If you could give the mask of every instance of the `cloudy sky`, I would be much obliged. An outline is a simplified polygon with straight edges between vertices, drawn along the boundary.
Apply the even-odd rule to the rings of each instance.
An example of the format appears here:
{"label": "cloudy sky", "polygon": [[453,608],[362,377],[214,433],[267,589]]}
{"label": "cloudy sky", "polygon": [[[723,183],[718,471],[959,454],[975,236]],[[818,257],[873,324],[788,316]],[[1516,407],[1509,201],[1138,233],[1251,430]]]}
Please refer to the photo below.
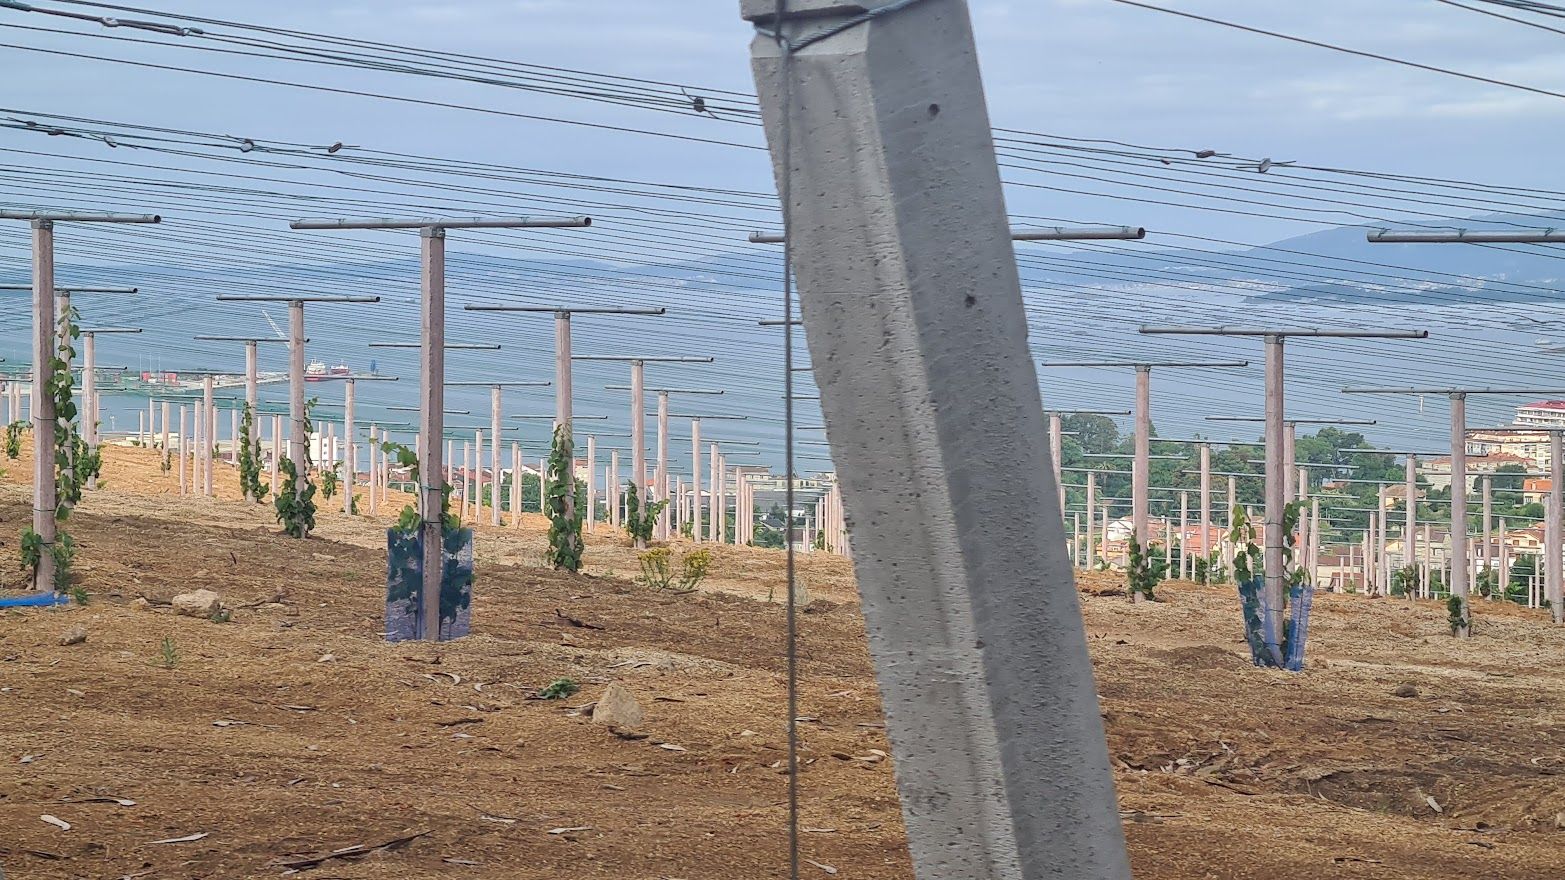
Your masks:
{"label": "cloudy sky", "polygon": [[[1557,147],[1565,100],[1481,84],[1235,31],[1104,0],[971,0],[992,115],[997,125],[1075,137],[1096,137],[1328,165],[1561,188],[1565,170],[1545,158]],[[762,157],[743,151],[583,130],[575,127],[380,102],[0,48],[10,107],[315,143],[342,141],[404,151],[501,161],[541,168],[758,189],[771,186]],[[448,2],[347,4],[280,0],[269,3],[169,1],[162,9],[716,88],[750,91],[747,26],[738,19],[736,0],[452,0]],[[1227,0],[1166,0],[1178,9],[1547,89],[1565,91],[1565,36],[1485,16],[1431,0],[1317,0],[1308,4]],[[459,84],[230,58],[170,47],[117,44],[5,27],[0,42],[309,81],[675,132],[714,134],[706,121]],[[1190,227],[1189,213],[1102,198],[1013,192],[1011,209],[1086,220]],[[1304,232],[1296,225],[1202,215],[1200,232],[1253,242]],[[1,9],[0,23],[130,35]],[[759,143],[758,131],[733,126],[718,135]]]}

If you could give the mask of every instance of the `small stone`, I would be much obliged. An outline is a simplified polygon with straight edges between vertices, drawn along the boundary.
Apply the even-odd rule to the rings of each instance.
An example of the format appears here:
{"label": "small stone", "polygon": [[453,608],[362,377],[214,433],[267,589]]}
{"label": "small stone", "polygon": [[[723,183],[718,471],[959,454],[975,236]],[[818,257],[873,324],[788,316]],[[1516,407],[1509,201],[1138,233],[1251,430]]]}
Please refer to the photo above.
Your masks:
{"label": "small stone", "polygon": [[319,663],[327,663],[334,662],[336,659],[334,654],[327,653],[319,657],[317,661]]}
{"label": "small stone", "polygon": [[1419,696],[1419,692],[1415,686],[1411,683],[1404,682],[1395,688],[1393,692],[1394,696],[1402,698],[1411,698]]}
{"label": "small stone", "polygon": [[150,610],[152,606],[150,602],[144,597],[138,597],[130,603],[130,607],[134,610],[139,611],[143,611]]}
{"label": "small stone", "polygon": [[636,730],[644,721],[643,710],[629,690],[617,682],[611,682],[593,708],[591,718],[592,722],[624,730]]}
{"label": "small stone", "polygon": [[171,604],[176,614],[190,616],[210,618],[214,614],[221,610],[222,606],[221,596],[209,590],[201,589],[193,592],[180,594],[173,597]]}
{"label": "small stone", "polygon": [[87,632],[83,626],[78,624],[61,636],[59,644],[63,646],[70,646],[84,643],[87,639]]}

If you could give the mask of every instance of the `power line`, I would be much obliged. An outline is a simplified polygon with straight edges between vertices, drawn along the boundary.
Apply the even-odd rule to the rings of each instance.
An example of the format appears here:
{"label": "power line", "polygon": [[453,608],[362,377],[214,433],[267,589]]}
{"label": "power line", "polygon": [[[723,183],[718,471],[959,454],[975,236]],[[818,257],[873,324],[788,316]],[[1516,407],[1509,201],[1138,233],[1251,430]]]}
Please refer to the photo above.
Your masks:
{"label": "power line", "polygon": [[1253,34],[1262,35],[1360,57],[1478,82],[1505,87],[1556,98],[1565,98],[1565,94],[1545,89],[1407,60],[1369,51],[1350,48],[1183,11],[1154,5],[1134,0],[1112,0],[1118,3],[1216,25]]}

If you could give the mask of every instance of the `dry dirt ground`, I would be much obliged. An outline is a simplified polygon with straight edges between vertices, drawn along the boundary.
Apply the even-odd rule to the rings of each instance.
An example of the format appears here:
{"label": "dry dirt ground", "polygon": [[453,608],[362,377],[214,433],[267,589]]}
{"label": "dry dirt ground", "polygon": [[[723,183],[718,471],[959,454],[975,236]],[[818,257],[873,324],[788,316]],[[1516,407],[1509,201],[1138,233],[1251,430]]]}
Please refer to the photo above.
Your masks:
{"label": "dry dirt ground", "polygon": [[[541,569],[542,519],[479,534],[473,637],[437,646],[381,642],[385,523],[323,512],[318,536],[302,543],[280,537],[266,509],[237,502],[232,471],[219,472],[223,499],[182,498],[147,450],[110,449],[104,484],[73,517],[86,608],[0,612],[0,862],[7,878],[247,878],[298,872],[309,878],[753,878],[786,876],[781,554],[732,547],[718,551],[710,591],[660,596],[631,581],[636,557],[605,531],[589,545],[589,574],[570,577]],[[1317,599],[1308,670],[1296,675],[1254,669],[1245,657],[1236,602],[1226,589],[1166,584],[1160,604],[1129,606],[1104,576],[1089,576],[1082,597],[1136,878],[1143,880],[1214,878],[1565,878],[1565,737],[1560,712],[1565,636],[1534,613],[1480,605],[1475,639],[1452,642],[1440,606],[1332,595]],[[802,619],[804,876],[911,878],[880,714],[848,565],[819,555],[802,564],[812,603]],[[634,739],[593,724],[581,711],[612,680],[629,686],[647,712]],[[28,513],[25,458],[0,481],[0,558],[11,560]],[[199,586],[220,592],[234,611],[231,623],[176,616],[160,602]],[[583,687],[567,700],[532,699],[539,687],[565,676]],[[60,636],[80,624],[87,641],[65,647]]]}

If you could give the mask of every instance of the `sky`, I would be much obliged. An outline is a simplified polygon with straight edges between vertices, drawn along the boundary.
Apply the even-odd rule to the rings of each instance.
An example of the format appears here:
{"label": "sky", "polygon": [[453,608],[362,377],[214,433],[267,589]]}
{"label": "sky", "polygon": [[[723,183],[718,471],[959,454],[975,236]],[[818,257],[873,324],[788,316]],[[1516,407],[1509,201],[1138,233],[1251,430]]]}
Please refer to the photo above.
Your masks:
{"label": "sky", "polygon": [[[1102,0],[971,0],[992,119],[997,126],[1329,165],[1552,187],[1565,186],[1565,166],[1543,160],[1559,142],[1565,101],[1356,58]],[[423,108],[387,113],[378,102],[122,67],[0,48],[0,67],[29,74],[8,77],[6,106],[316,142],[347,142],[569,170],[622,172],[655,178],[757,189],[771,185],[764,157],[731,150]],[[736,0],[596,0],[451,0],[447,2],[348,4],[279,0],[263,5],[225,1],[169,3],[163,9],[626,75],[749,92],[748,26],[738,18]],[[1430,0],[1318,0],[1305,4],[1167,0],[1179,9],[1542,88],[1565,91],[1564,36],[1487,17]],[[1157,226],[1188,225],[1189,218],[1155,206],[1014,191],[1012,209],[1097,221]],[[590,121],[709,133],[712,127],[633,110],[517,95],[508,105]],[[494,89],[332,71],[319,78],[456,101],[507,103]],[[1205,232],[1257,242],[1299,233],[1297,225],[1208,217]],[[0,42],[100,52],[96,41],[0,28]],[[167,63],[214,62],[198,53],[122,45],[117,54]],[[90,27],[0,10],[0,23],[51,26],[93,32]],[[223,69],[300,75],[299,67],[222,60]],[[759,144],[758,130],[729,133]]]}
{"label": "sky", "polygon": [[[1350,56],[1103,0],[970,0],[992,123],[1062,138],[1094,138],[1301,163],[1565,190],[1565,165],[1552,161],[1565,128],[1565,100]],[[22,113],[50,113],[317,145],[336,143],[566,172],[769,194],[773,183],[765,151],[603,130],[589,125],[627,127],[762,146],[759,128],[472,84],[215,55],[185,46],[213,45],[0,9],[0,68],[7,84],[0,106]],[[418,3],[167,1],[164,10],[683,84],[694,94],[753,91],[747,64],[751,28],[739,19],[737,0],[460,0]],[[1565,94],[1565,35],[1488,17],[1435,0],[1315,0],[1309,3],[1248,3],[1237,0],[1159,0],[1159,5]],[[1006,193],[1010,212],[1096,223],[1128,224],[1259,245],[1312,231],[1323,225],[1163,206],[1140,201],[1010,187]],[[445,109],[67,57],[64,51],[464,104],[498,112]],[[62,157],[110,155],[100,144],[0,131],[0,147],[58,154],[16,160],[74,169]],[[1212,387],[1158,378],[1154,390],[1193,408]],[[1102,376],[1092,382],[1096,403],[1128,402],[1129,383]],[[1438,439],[1438,413],[1420,410],[1419,429]],[[514,112],[572,120],[578,124],[514,118]],[[37,7],[84,9],[55,0],[36,0]],[[1323,406],[1331,383],[1309,390]],[[108,41],[105,36],[148,40],[149,45]],[[1484,418],[1502,416],[1506,403],[1495,403]],[[1122,197],[1157,194],[1120,188]]]}

